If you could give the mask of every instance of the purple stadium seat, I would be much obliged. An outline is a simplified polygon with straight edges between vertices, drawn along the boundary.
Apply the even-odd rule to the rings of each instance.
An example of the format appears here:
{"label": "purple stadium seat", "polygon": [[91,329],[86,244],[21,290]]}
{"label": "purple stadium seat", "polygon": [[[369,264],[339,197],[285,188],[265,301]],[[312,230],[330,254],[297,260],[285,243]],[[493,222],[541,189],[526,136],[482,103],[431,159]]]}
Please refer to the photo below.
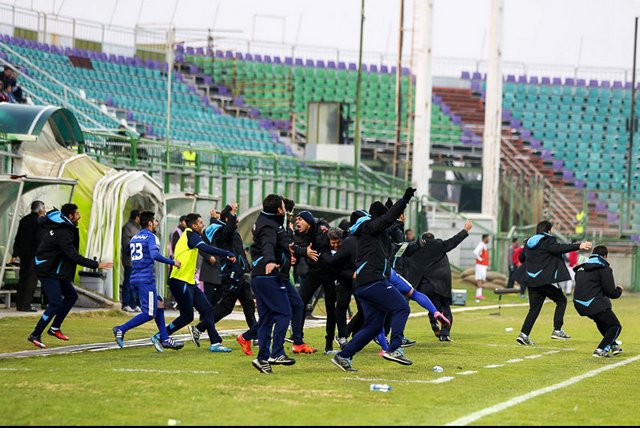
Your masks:
{"label": "purple stadium seat", "polygon": [[369,69],[370,72],[374,72],[376,73],[378,72],[378,68],[376,64],[372,64]]}
{"label": "purple stadium seat", "polygon": [[107,53],[103,52],[101,53],[100,54],[100,60],[104,61],[102,62],[107,62],[109,60],[108,55]]}
{"label": "purple stadium seat", "polygon": [[540,140],[534,139],[532,138],[530,141],[530,145],[532,149],[536,149],[537,150],[542,148],[542,144]]}
{"label": "purple stadium seat", "polygon": [[308,67],[314,67],[315,65],[313,60],[311,59],[306,59],[305,62],[305,66]]}
{"label": "purple stadium seat", "polygon": [[482,77],[481,73],[477,72],[473,72],[472,75],[472,80],[482,80]]}
{"label": "purple stadium seat", "polygon": [[254,60],[257,62],[262,62],[263,60],[262,56],[259,54],[255,54],[254,56]]}
{"label": "purple stadium seat", "polygon": [[389,73],[389,70],[387,66],[385,65],[381,65],[380,69],[380,73]]}
{"label": "purple stadium seat", "polygon": [[575,180],[574,186],[577,188],[584,188],[586,187],[586,183],[582,180]]}
{"label": "purple stadium seat", "polygon": [[531,76],[529,79],[529,83],[532,84],[537,84],[535,85],[539,84],[539,81],[537,76]]}
{"label": "purple stadium seat", "polygon": [[249,113],[249,116],[252,118],[256,118],[260,116],[260,111],[258,109],[254,108],[252,108]]}
{"label": "purple stadium seat", "polygon": [[125,62],[126,65],[130,66],[134,66],[134,59],[131,57],[126,57]]}
{"label": "purple stadium seat", "polygon": [[522,130],[521,128],[520,134],[523,139],[530,139],[532,136],[531,132],[529,129],[523,128]]}
{"label": "purple stadium seat", "polygon": [[481,82],[476,80],[472,80],[474,81],[471,81],[471,90],[474,92],[480,92],[481,90]]}
{"label": "purple stadium seat", "polygon": [[575,86],[575,80],[572,78],[566,78],[564,84],[567,86]]}
{"label": "purple stadium seat", "polygon": [[592,79],[590,79],[588,83],[588,86],[591,87],[599,87],[599,83],[598,80]]}
{"label": "purple stadium seat", "polygon": [[42,50],[46,52],[50,52],[50,45],[46,43],[44,43],[42,47]]}
{"label": "purple stadium seat", "polygon": [[618,215],[617,213],[612,212],[608,212],[607,215],[607,220],[610,222],[614,223],[618,221],[619,220]]}
{"label": "purple stadium seat", "polygon": [[264,55],[263,60],[264,62],[269,64],[273,63],[271,56],[267,55]]}
{"label": "purple stadium seat", "polygon": [[593,202],[597,200],[597,197],[595,192],[591,191],[587,193],[587,198],[588,200]]}
{"label": "purple stadium seat", "polygon": [[541,152],[541,158],[547,160],[551,160],[553,156],[552,155],[551,151],[544,149]]}
{"label": "purple stadium seat", "polygon": [[105,101],[105,105],[111,107],[109,106],[113,106],[113,101],[112,97],[109,96]]}
{"label": "purple stadium seat", "polygon": [[124,66],[126,61],[124,56],[122,55],[118,55],[117,58],[117,63]]}
{"label": "purple stadium seat", "polygon": [[183,44],[180,44],[176,45],[176,52],[184,53],[185,49],[184,50],[184,46]]}
{"label": "purple stadium seat", "polygon": [[599,201],[597,201],[596,204],[596,210],[601,212],[606,210],[607,208],[607,204],[603,202]]}
{"label": "purple stadium seat", "polygon": [[622,89],[623,87],[623,85],[621,81],[615,80],[617,81],[613,81],[612,89]]}
{"label": "purple stadium seat", "polygon": [[130,122],[134,120],[134,115],[132,111],[127,110],[126,115],[126,119],[129,123]]}
{"label": "purple stadium seat", "polygon": [[555,85],[562,85],[562,79],[558,77],[554,77],[552,81],[552,84]]}
{"label": "purple stadium seat", "polygon": [[197,55],[204,55],[205,53],[204,48],[202,47],[197,47],[195,53]]}
{"label": "purple stadium seat", "polygon": [[280,57],[278,56],[274,56],[273,59],[273,63],[276,64],[282,64],[282,61]]}
{"label": "purple stadium seat", "polygon": [[508,110],[502,110],[502,120],[508,122],[509,122],[512,117],[512,115],[510,111]]}
{"label": "purple stadium seat", "polygon": [[331,69],[335,69],[337,68],[336,65],[335,61],[331,60],[327,62],[327,68]]}
{"label": "purple stadium seat", "polygon": [[462,71],[461,74],[461,79],[465,80],[469,80],[470,78],[470,73],[467,71]]}
{"label": "purple stadium seat", "polygon": [[294,65],[297,66],[304,66],[304,61],[300,58],[295,58]]}
{"label": "purple stadium seat", "polygon": [[8,59],[8,55],[4,52],[0,51],[0,58],[1,58],[6,61]]}
{"label": "purple stadium seat", "polygon": [[510,122],[510,126],[513,128],[520,128],[522,125],[520,121],[521,120],[515,119],[517,118],[512,118]]}
{"label": "purple stadium seat", "polygon": [[208,47],[206,50],[206,56],[211,57],[215,56],[214,55],[214,53],[212,49]]}
{"label": "purple stadium seat", "polygon": [[229,93],[229,91],[227,87],[225,86],[219,86],[218,91],[219,94],[222,95],[228,95]]}
{"label": "purple stadium seat", "polygon": [[451,120],[452,118],[452,123],[456,125],[460,125],[462,124],[462,120],[460,116],[453,114],[452,113]]}
{"label": "purple stadium seat", "polygon": [[215,53],[215,57],[218,58],[224,58],[224,52],[221,50],[216,50]]}
{"label": "purple stadium seat", "polygon": [[191,74],[195,74],[199,73],[199,67],[196,66],[192,64],[190,64],[189,67],[189,73]]}
{"label": "purple stadium seat", "polygon": [[370,70],[368,65],[366,64],[362,64],[362,71],[365,72],[372,71],[374,70]]}
{"label": "purple stadium seat", "polygon": [[544,85],[550,85],[551,83],[551,79],[548,77],[542,77],[541,80],[541,84]]}
{"label": "purple stadium seat", "polygon": [[603,88],[609,88],[611,87],[611,83],[607,80],[603,80],[605,81],[601,81],[600,85],[602,89]]}
{"label": "purple stadium seat", "polygon": [[462,143],[465,144],[470,144],[472,140],[472,138],[470,135],[464,134],[460,137]]}
{"label": "purple stadium seat", "polygon": [[[108,61],[112,63],[117,63],[117,56],[114,54],[109,54],[109,56]],[[146,60],[149,62],[150,62],[150,60]]]}
{"label": "purple stadium seat", "polygon": [[326,67],[324,61],[322,60],[317,60],[316,63],[316,67],[320,68],[324,68]]}
{"label": "purple stadium seat", "polygon": [[446,115],[448,115],[449,114],[451,110],[449,106],[445,104],[441,106],[441,111]]}
{"label": "purple stadium seat", "polygon": [[438,95],[434,93],[432,93],[432,101],[436,104],[440,105],[442,102],[442,98]]}
{"label": "purple stadium seat", "polygon": [[204,83],[207,85],[209,85],[213,84],[213,81],[210,75],[204,75],[203,78]]}
{"label": "purple stadium seat", "polygon": [[[184,63],[184,55],[181,53],[177,53],[175,57],[175,62],[180,63]],[[136,65],[138,65],[137,63]]]}
{"label": "purple stadium seat", "polygon": [[286,58],[285,56],[284,63],[287,65],[293,65],[293,58],[288,56]]}
{"label": "purple stadium seat", "polygon": [[576,86],[582,87],[586,86],[586,82],[585,79],[577,79],[576,82]]}
{"label": "purple stadium seat", "polygon": [[526,84],[527,82],[527,76],[525,75],[520,75],[519,77],[518,75],[517,83]]}
{"label": "purple stadium seat", "polygon": [[349,63],[348,66],[348,70],[353,71],[357,71],[357,64],[353,63]]}
{"label": "purple stadium seat", "polygon": [[562,169],[563,165],[563,161],[561,160],[553,160],[553,168],[556,169]]}
{"label": "purple stadium seat", "polygon": [[186,53],[190,55],[193,55],[194,54],[194,50],[193,47],[189,46],[187,46],[186,49]]}
{"label": "purple stadium seat", "polygon": [[245,56],[245,60],[249,61],[253,61],[254,59],[253,55],[250,53],[246,53]]}
{"label": "purple stadium seat", "polygon": [[337,65],[337,68],[340,70],[346,70],[346,63],[342,61],[339,61]]}
{"label": "purple stadium seat", "polygon": [[397,66],[392,66],[390,70],[390,73],[395,75],[397,72]]}
{"label": "purple stadium seat", "polygon": [[243,54],[240,52],[235,52],[235,53],[234,57],[239,60],[243,60]]}
{"label": "purple stadium seat", "polygon": [[237,106],[243,106],[245,105],[244,100],[242,96],[239,96],[234,98],[234,104]]}
{"label": "purple stadium seat", "polygon": [[233,52],[229,50],[228,50],[226,51],[225,52],[225,58],[229,59],[233,59]]}
{"label": "purple stadium seat", "polygon": [[570,181],[574,179],[574,175],[573,171],[569,170],[563,170],[563,180],[568,181]]}
{"label": "purple stadium seat", "polygon": [[632,89],[632,82],[625,82],[624,87],[626,89]]}

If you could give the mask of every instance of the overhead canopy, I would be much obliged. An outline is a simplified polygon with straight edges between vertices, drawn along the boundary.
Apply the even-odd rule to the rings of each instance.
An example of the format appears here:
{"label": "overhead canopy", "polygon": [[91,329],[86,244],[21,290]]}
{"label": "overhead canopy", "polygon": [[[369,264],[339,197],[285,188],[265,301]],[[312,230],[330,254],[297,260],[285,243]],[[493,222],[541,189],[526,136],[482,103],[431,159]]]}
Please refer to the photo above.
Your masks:
{"label": "overhead canopy", "polygon": [[14,135],[8,135],[9,139],[24,140],[29,140],[33,139],[24,137],[38,137],[47,123],[51,126],[57,142],[64,147],[71,147],[80,144],[84,144],[84,137],[80,127],[74,115],[70,110],[63,108],[51,106],[33,106],[20,104],[0,103],[0,132]]}

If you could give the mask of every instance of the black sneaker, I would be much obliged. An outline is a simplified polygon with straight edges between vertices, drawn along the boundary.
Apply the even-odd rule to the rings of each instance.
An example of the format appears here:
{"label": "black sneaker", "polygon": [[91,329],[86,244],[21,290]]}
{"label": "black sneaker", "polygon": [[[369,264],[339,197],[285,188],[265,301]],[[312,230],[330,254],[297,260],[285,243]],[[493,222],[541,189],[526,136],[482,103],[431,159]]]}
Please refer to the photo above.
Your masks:
{"label": "black sneaker", "polygon": [[32,334],[28,336],[28,341],[32,343],[37,347],[44,349],[46,348],[46,346],[42,341],[40,336],[36,336]]}
{"label": "black sneaker", "polygon": [[602,358],[611,358],[611,355],[606,351],[602,349],[598,348],[592,353],[593,357]]}
{"label": "black sneaker", "polygon": [[268,363],[272,365],[284,365],[288,366],[293,365],[295,364],[296,360],[289,357],[285,354],[283,354],[277,357],[271,357],[268,359]]}
{"label": "black sneaker", "polygon": [[357,372],[357,370],[356,369],[352,367],[351,359],[342,357],[338,354],[337,354],[331,359],[332,363],[333,363],[344,371],[349,372]]}
{"label": "black sneaker", "polygon": [[613,344],[612,346],[611,344],[610,350],[613,355],[617,355],[623,352],[622,348],[618,345],[617,344]]}
{"label": "black sneaker", "polygon": [[348,339],[345,337],[336,337],[335,340],[338,345],[340,349],[343,349],[346,344],[348,343]]}
{"label": "black sneaker", "polygon": [[394,351],[387,351],[383,352],[382,357],[388,360],[396,362],[403,365],[410,365],[414,363],[404,356],[402,348],[399,348]]}
{"label": "black sneaker", "polygon": [[572,338],[563,330],[561,329],[559,330],[553,330],[551,337],[553,339],[564,340]]}
{"label": "black sneaker", "polygon": [[170,338],[169,339],[162,342],[162,347],[166,349],[170,349],[177,350],[182,349],[184,346],[184,342]]}
{"label": "black sneaker", "polygon": [[406,337],[404,337],[402,338],[401,347],[404,348],[409,347],[415,345],[416,343],[417,342]]}
{"label": "black sneaker", "polygon": [[438,322],[436,321],[434,321],[430,323],[430,324],[435,336],[438,337],[440,337],[440,326]]}
{"label": "black sneaker", "polygon": [[252,366],[262,373],[268,374],[272,374],[272,370],[271,365],[269,362],[264,360],[254,359],[252,362]]}
{"label": "black sneaker", "polygon": [[445,335],[441,335],[439,338],[440,341],[443,342],[450,342],[454,341],[449,337],[451,336]]}
{"label": "black sneaker", "polygon": [[517,342],[518,343],[525,346],[533,346],[536,344],[530,340],[529,336],[521,332],[517,338],[516,340]]}
{"label": "black sneaker", "polygon": [[189,325],[188,328],[191,338],[194,344],[198,347],[200,347],[200,338],[201,332],[194,326]]}

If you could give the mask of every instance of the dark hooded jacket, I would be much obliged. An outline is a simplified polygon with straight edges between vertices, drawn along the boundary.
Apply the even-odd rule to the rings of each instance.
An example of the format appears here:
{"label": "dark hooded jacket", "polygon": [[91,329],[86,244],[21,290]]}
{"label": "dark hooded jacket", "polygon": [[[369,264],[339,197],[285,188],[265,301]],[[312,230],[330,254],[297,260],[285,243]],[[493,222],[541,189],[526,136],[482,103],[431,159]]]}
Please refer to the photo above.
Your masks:
{"label": "dark hooded jacket", "polygon": [[79,230],[71,221],[64,217],[58,209],[52,209],[41,221],[41,225],[46,231],[35,255],[36,275],[43,278],[52,278],[73,281],[77,265],[93,269],[97,269],[99,265],[98,261],[86,258],[79,254]]}
{"label": "dark hooded jacket", "polygon": [[573,268],[576,274],[575,276],[575,287],[573,299],[576,310],[582,316],[594,315],[612,308],[610,298],[616,299],[620,297],[622,292],[621,288],[616,287],[612,271],[607,260],[599,255],[593,255],[584,263]]}
{"label": "dark hooded jacket", "polygon": [[[326,252],[330,251],[330,246],[326,234],[327,233],[320,228],[324,225],[327,229],[331,227],[327,222],[321,219],[314,218],[314,221],[310,228],[303,234],[302,234],[297,231],[295,233],[295,243],[301,247],[312,246],[312,249],[320,253]],[[317,262],[307,258],[306,261],[308,268],[307,274],[316,275],[329,275],[331,270],[324,260],[320,257]]]}
{"label": "dark hooded jacket", "polygon": [[398,218],[405,208],[408,202],[402,197],[385,213],[375,217],[367,216],[360,217],[350,229],[350,233],[357,238],[356,275],[355,288],[376,282],[388,279],[390,275],[391,243],[391,239],[387,230]]}
{"label": "dark hooded jacket", "polygon": [[549,284],[566,281],[572,279],[561,254],[573,251],[577,251],[580,247],[580,243],[568,244],[561,244],[557,242],[556,238],[549,234],[545,233],[541,233],[533,236],[524,241],[524,249],[520,255],[520,260],[523,264],[519,267],[515,273],[515,278],[519,283],[524,284],[528,287],[537,287]]}
{"label": "dark hooded jacket", "polygon": [[[284,217],[280,217],[274,214],[261,211],[252,229],[253,241],[250,250],[252,261],[252,278],[258,276],[271,276],[275,277],[280,275],[280,270],[287,271],[290,265],[290,258],[289,249],[284,241],[277,238],[281,234],[287,234],[284,225]],[[267,275],[264,269],[268,263],[275,263],[281,266]]]}
{"label": "dark hooded jacket", "polygon": [[411,258],[411,268],[408,273],[406,279],[418,290],[424,293],[433,293],[451,300],[451,286],[452,282],[451,275],[451,269],[447,253],[457,247],[468,235],[467,231],[462,230],[451,238],[446,240],[438,239],[425,239],[423,247],[417,242],[410,243],[403,256]]}
{"label": "dark hooded jacket", "polygon": [[355,268],[357,245],[357,239],[353,236],[350,235],[343,239],[340,247],[333,255],[330,251],[326,251],[321,254],[323,261],[329,266],[337,279],[349,282],[352,280]]}

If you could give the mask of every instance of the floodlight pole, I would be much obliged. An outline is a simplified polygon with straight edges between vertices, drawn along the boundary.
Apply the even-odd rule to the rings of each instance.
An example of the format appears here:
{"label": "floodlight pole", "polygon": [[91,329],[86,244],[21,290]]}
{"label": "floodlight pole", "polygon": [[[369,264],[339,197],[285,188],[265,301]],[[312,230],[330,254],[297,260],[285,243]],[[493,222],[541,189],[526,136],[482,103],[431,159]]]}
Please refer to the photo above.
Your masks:
{"label": "floodlight pole", "polygon": [[[361,94],[362,72],[363,40],[363,35],[365,15],[364,16],[365,4],[365,0],[361,0],[361,16],[360,31],[359,54],[358,68],[356,92],[356,106],[355,129],[354,143],[355,157],[354,166],[355,186],[356,188],[354,193],[356,202],[357,202],[357,195],[359,191],[359,180],[360,158],[360,152],[361,138],[360,133],[361,111]],[[359,207],[355,206],[354,209]]]}
{"label": "floodlight pole", "polygon": [[174,46],[175,32],[175,28],[170,28],[167,34],[167,48],[166,57],[168,65],[168,69],[167,76],[168,80],[167,87],[167,111],[166,134],[166,138],[165,165],[166,169],[165,174],[165,192],[169,192],[169,183],[168,176],[170,168],[170,140],[171,118],[171,101],[172,79],[172,71],[174,64],[174,54],[173,50]]}
{"label": "floodlight pole", "polygon": [[626,209],[626,225],[628,230],[632,229],[631,220],[631,185],[633,149],[633,139],[636,121],[635,119],[636,85],[636,67],[637,45],[638,21],[639,17],[635,17],[634,36],[633,61],[632,72],[632,92],[630,113],[629,126],[629,140],[627,166],[627,189],[626,196],[627,200]]}

